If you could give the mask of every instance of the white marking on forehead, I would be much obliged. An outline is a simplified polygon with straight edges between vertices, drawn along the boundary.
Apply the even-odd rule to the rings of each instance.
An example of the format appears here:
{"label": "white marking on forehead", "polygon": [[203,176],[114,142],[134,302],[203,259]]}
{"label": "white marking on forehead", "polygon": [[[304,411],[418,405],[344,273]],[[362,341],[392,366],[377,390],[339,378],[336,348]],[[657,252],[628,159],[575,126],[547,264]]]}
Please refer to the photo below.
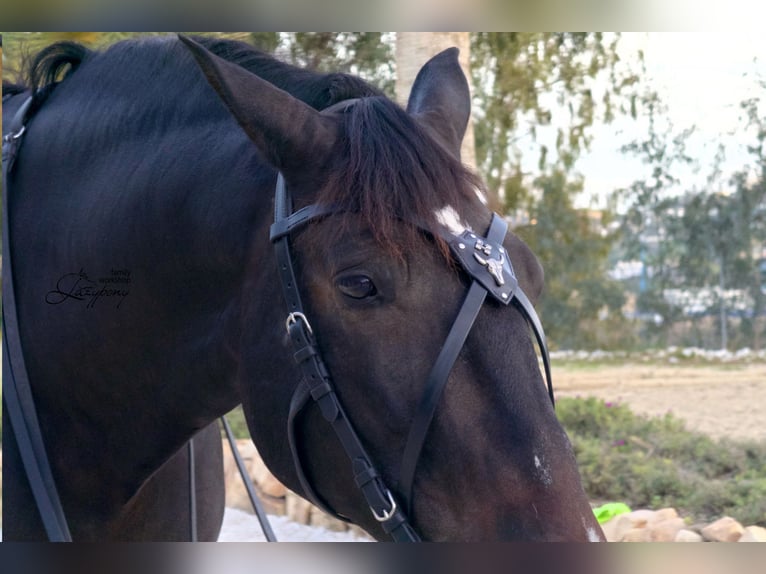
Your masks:
{"label": "white marking on forehead", "polygon": [[553,481],[552,480],[550,469],[549,470],[548,466],[543,464],[540,459],[536,454],[534,460],[535,468],[537,469],[539,478],[542,483],[547,486],[551,486]]}
{"label": "white marking on forehead", "polygon": [[470,225],[469,225],[463,221],[459,213],[450,205],[448,205],[435,212],[436,220],[455,235],[461,235],[466,229],[470,229]]}

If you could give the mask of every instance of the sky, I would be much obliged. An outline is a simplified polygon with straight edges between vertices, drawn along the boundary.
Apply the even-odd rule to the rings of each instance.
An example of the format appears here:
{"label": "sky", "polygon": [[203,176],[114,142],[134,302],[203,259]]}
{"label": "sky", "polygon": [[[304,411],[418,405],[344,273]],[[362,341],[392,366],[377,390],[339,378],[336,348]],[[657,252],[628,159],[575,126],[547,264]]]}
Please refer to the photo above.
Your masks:
{"label": "sky", "polygon": [[[741,114],[739,103],[745,99],[760,95],[764,103],[761,108],[761,115],[766,114],[766,91],[756,80],[766,81],[766,36],[762,33],[744,32],[687,33],[622,33],[620,49],[623,58],[632,59],[640,48],[644,52],[647,80],[658,92],[668,111],[668,116],[678,131],[696,125],[695,133],[688,142],[688,152],[701,161],[697,173],[692,171],[680,172],[683,188],[704,188],[719,141],[726,146],[726,157],[722,172],[729,174],[740,169],[749,161],[745,146],[754,141],[753,134],[744,132],[738,119]],[[599,126],[593,131],[594,137],[591,150],[582,156],[577,166],[585,178],[585,192],[578,202],[582,208],[590,204],[593,197],[601,206],[605,196],[615,189],[628,186],[635,180],[645,177],[647,169],[638,158],[619,153],[620,146],[647,133],[647,123],[625,119],[606,126]]]}

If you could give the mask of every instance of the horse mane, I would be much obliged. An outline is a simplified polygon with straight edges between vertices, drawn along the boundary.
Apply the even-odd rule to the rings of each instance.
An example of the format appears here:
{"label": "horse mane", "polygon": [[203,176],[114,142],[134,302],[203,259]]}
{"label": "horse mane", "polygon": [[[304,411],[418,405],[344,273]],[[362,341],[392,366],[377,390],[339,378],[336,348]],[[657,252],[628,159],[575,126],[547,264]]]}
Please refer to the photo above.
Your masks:
{"label": "horse mane", "polygon": [[[316,109],[320,110],[346,99],[382,95],[381,91],[357,77],[342,73],[324,74],[290,65],[244,42],[239,41],[200,36],[194,38],[213,53],[254,73],[260,77],[287,91]],[[37,53],[25,70],[26,82],[33,92],[52,86],[74,72],[83,62],[99,53],[72,41],[61,41],[48,46]],[[126,40],[115,44],[103,52],[124,55],[139,43],[156,41],[152,37]],[[174,41],[169,43],[164,41],[165,49],[175,50],[184,54],[186,49]],[[164,50],[158,50],[158,57],[164,56]],[[161,47],[163,43],[154,43],[155,48]],[[176,40],[172,36],[160,40]]]}
{"label": "horse mane", "polygon": [[88,48],[72,41],[60,41],[44,48],[34,56],[30,63],[27,71],[28,83],[31,91],[36,92],[63,79],[76,70],[92,53]]}

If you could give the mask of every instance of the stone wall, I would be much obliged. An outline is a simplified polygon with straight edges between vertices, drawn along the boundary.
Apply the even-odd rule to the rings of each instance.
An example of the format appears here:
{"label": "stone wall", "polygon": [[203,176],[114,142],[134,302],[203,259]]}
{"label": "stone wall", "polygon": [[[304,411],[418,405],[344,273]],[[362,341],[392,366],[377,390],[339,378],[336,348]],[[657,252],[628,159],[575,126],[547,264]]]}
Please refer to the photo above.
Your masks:
{"label": "stone wall", "polygon": [[666,508],[657,510],[640,509],[614,517],[602,526],[608,541],[621,542],[766,542],[766,528],[755,526],[745,527],[731,517],[723,517],[711,523],[692,523],[680,517],[674,508]]}

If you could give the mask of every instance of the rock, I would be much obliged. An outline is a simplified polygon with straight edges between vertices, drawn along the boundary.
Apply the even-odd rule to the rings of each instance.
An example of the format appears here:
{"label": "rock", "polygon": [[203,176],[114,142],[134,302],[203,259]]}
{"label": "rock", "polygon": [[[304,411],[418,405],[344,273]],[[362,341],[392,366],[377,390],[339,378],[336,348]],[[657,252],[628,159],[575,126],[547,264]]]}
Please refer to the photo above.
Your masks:
{"label": "rock", "polygon": [[621,540],[623,542],[651,542],[651,534],[649,529],[645,528],[635,528],[630,530],[625,533]]}
{"label": "rock", "polygon": [[678,531],[674,540],[676,542],[702,542],[704,539],[699,533],[683,528]]}
{"label": "rock", "polygon": [[252,508],[233,456],[231,454],[228,444],[224,444],[224,472],[225,494],[225,503],[227,507],[248,511],[252,512]]}
{"label": "rock", "polygon": [[318,508],[319,507],[312,506],[309,520],[310,520],[309,524],[313,526],[321,527],[331,531],[342,532],[347,530],[347,524],[327,514]]}
{"label": "rock", "polygon": [[[285,503],[286,489],[266,468],[252,442],[248,439],[237,440],[237,446],[257,494],[266,512],[270,514],[285,515]],[[253,508],[227,440],[224,442],[224,475],[226,495],[226,506],[252,513]]]}
{"label": "rock", "polygon": [[626,514],[622,515],[619,515],[602,524],[602,529],[608,542],[617,542],[621,541],[626,532],[634,528],[630,520],[626,518]]}
{"label": "rock", "polygon": [[660,522],[671,519],[675,519],[679,517],[677,512],[675,508],[663,508],[658,510],[654,511],[653,515],[648,519],[647,524],[651,524],[655,522]]}
{"label": "rock", "polygon": [[626,533],[634,529],[643,529],[653,522],[661,522],[666,519],[678,516],[674,509],[662,509],[662,511],[654,511],[646,509],[639,509],[631,512],[619,515],[602,525],[602,528],[608,541],[622,541]]}
{"label": "rock", "polygon": [[744,529],[744,533],[742,535],[739,539],[739,542],[766,542],[766,528],[758,526],[749,526]]}
{"label": "rock", "polygon": [[364,538],[373,541],[374,539],[364,530],[359,526],[352,524],[348,524],[348,531],[354,535],[360,538]]}
{"label": "rock", "polygon": [[286,513],[289,518],[294,521],[303,524],[309,524],[312,505],[307,501],[296,494],[289,492],[286,498]]}
{"label": "rock", "polygon": [[661,520],[654,520],[647,525],[647,529],[649,530],[651,542],[671,542],[675,541],[677,535],[685,526],[684,520],[677,516]]}
{"label": "rock", "polygon": [[726,516],[710,524],[702,529],[701,534],[706,540],[720,542],[735,542],[739,540],[744,533],[744,529],[742,525],[731,517]]}
{"label": "rock", "polygon": [[260,491],[265,495],[277,498],[282,498],[286,496],[287,490],[285,486],[270,472],[256,451],[256,456],[250,461],[249,468],[250,475]]}
{"label": "rock", "polygon": [[630,520],[631,525],[635,528],[643,528],[655,517],[656,511],[645,509],[640,509],[620,516]]}

